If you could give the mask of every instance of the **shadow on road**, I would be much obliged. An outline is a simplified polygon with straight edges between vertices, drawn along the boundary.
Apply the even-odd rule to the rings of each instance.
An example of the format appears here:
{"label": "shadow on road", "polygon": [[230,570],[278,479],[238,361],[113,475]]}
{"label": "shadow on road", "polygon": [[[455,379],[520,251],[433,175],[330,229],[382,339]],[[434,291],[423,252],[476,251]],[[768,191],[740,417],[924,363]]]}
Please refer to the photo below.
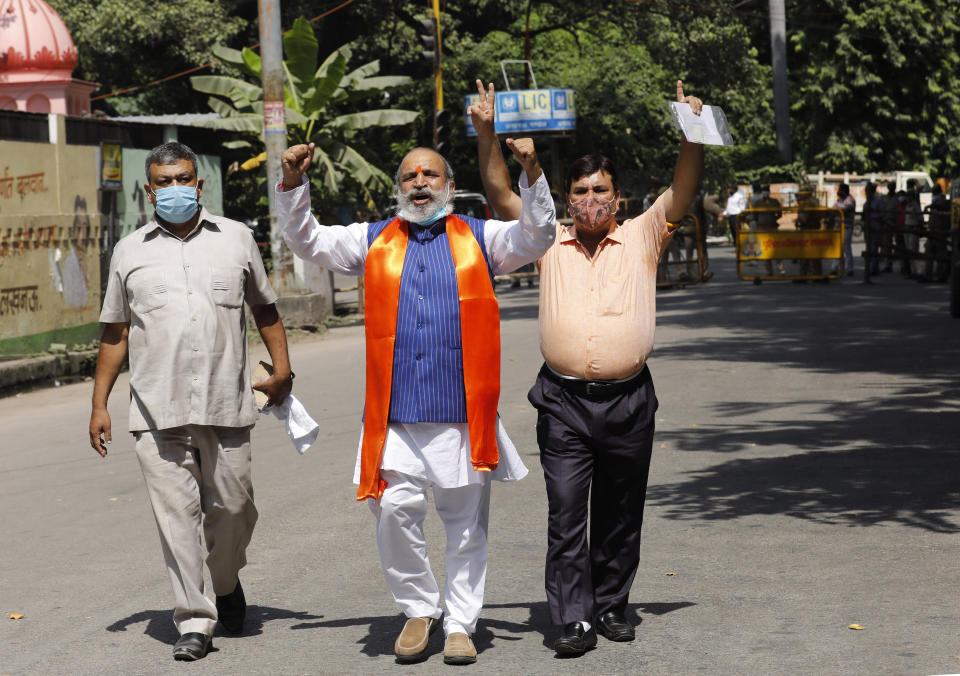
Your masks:
{"label": "shadow on road", "polygon": [[[495,640],[514,641],[520,640],[519,634],[537,632],[541,634],[543,645],[552,649],[561,628],[552,625],[547,602],[537,602],[498,604],[484,604],[484,610],[525,608],[529,610],[529,619],[522,624],[489,617],[487,612],[480,620],[477,629],[472,638],[478,654],[493,647]],[[389,615],[303,623],[292,626],[291,629],[339,628],[368,625],[368,633],[357,642],[362,645],[361,652],[369,656],[389,656],[394,654],[394,644],[396,637],[402,629],[405,619],[403,615]],[[695,605],[689,601],[668,603],[632,603],[628,605],[627,618],[636,626],[642,622],[639,612],[655,615],[661,615]],[[427,656],[442,652],[444,639],[442,627],[431,636]]]}
{"label": "shadow on road", "polygon": [[[709,359],[720,361],[763,363],[833,373],[874,371],[896,375],[953,377],[960,355],[960,342],[957,338],[958,321],[949,317],[946,289],[897,280],[891,283],[868,286],[853,282],[827,286],[795,285],[779,282],[756,287],[746,283],[709,284],[684,293],[659,293],[657,326],[661,328],[669,326],[699,330],[696,342],[668,343],[658,341],[651,359]],[[723,272],[725,280],[734,275],[732,268]]]}
{"label": "shadow on road", "polygon": [[[936,448],[875,447],[835,451],[806,451],[783,457],[740,458],[691,473],[690,479],[681,482],[651,486],[646,497],[650,504],[666,508],[660,517],[681,520],[724,520],[747,516],[781,514],[818,523],[858,527],[899,524],[942,533],[960,533],[955,514],[960,505],[960,490],[956,478],[960,473],[960,456],[955,449]],[[752,438],[747,431],[729,431],[723,435],[728,442],[731,435]]]}
{"label": "shadow on road", "polygon": [[[325,628],[341,628],[368,625],[368,633],[357,642],[362,644],[361,653],[370,656],[394,655],[394,644],[396,639],[403,627],[405,619],[402,614],[397,615],[348,618],[318,622],[308,622],[294,625],[290,628],[295,630]],[[430,640],[432,651],[438,635],[442,636],[442,630],[434,634]],[[442,651],[442,637],[440,647]]]}
{"label": "shadow on road", "polygon": [[[106,627],[108,632],[124,632],[131,626],[146,622],[144,633],[158,641],[172,645],[177,641],[179,635],[172,621],[172,611],[169,609],[141,611],[120,620]],[[264,622],[293,619],[304,620],[322,618],[322,616],[312,615],[305,612],[254,605],[248,605],[244,629],[241,634],[231,634],[231,636],[250,636],[262,634]],[[224,635],[218,623],[214,636]]]}
{"label": "shadow on road", "polygon": [[[658,359],[711,361],[702,371],[720,391],[741,377],[735,362],[769,365],[771,380],[780,366],[836,376],[827,381],[842,390],[824,391],[824,400],[762,396],[771,391],[768,383],[757,384],[758,400],[711,402],[709,388],[701,394],[707,407],[726,423],[659,432],[656,439],[678,450],[741,454],[738,458],[693,472],[687,480],[649,488],[649,503],[668,508],[663,516],[675,519],[730,519],[750,515],[783,514],[817,522],[853,526],[900,524],[943,533],[960,532],[954,511],[960,508],[960,451],[957,441],[960,424],[960,382],[956,376],[960,355],[957,320],[948,317],[944,288],[926,287],[883,275],[876,286],[849,283],[822,286],[781,284],[731,284],[684,294],[660,294],[658,325],[699,330],[696,339],[658,345],[651,359],[654,375]],[[754,457],[753,446],[763,449],[778,447],[795,452],[777,457]],[[855,384],[843,386],[843,374],[855,374]],[[739,389],[749,391],[750,383],[739,382]]]}
{"label": "shadow on road", "polygon": [[[482,617],[474,640],[477,650],[481,653],[481,644],[485,648],[490,647],[494,638],[506,640],[518,640],[517,637],[493,633],[497,630],[506,631],[516,634],[538,631],[542,637],[542,645],[551,649],[560,634],[562,628],[552,623],[547,601],[501,604],[484,604],[484,610],[525,608],[529,609],[529,619],[523,624]],[[639,613],[662,615],[696,605],[694,602],[675,602],[629,603],[625,615],[627,620],[635,626],[639,626],[643,620]]]}

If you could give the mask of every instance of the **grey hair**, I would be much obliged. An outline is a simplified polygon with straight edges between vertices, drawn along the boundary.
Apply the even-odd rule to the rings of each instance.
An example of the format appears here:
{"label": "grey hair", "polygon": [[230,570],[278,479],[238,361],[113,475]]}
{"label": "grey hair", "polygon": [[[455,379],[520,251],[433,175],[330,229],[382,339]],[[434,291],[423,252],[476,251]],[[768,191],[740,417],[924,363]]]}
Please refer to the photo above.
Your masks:
{"label": "grey hair", "polygon": [[192,164],[195,176],[198,172],[198,159],[193,150],[184,144],[177,142],[167,142],[152,149],[147,156],[145,160],[145,172],[148,183],[151,179],[149,171],[152,164],[156,164],[162,166],[176,164],[182,160],[189,160]]}
{"label": "grey hair", "polygon": [[[442,154],[440,156],[444,164],[446,178],[448,182],[454,180],[454,171],[451,164],[449,162]],[[400,190],[400,170],[403,163],[402,160],[396,171],[394,184],[396,192]],[[430,150],[434,152],[432,148],[416,148],[411,151],[423,149]]]}

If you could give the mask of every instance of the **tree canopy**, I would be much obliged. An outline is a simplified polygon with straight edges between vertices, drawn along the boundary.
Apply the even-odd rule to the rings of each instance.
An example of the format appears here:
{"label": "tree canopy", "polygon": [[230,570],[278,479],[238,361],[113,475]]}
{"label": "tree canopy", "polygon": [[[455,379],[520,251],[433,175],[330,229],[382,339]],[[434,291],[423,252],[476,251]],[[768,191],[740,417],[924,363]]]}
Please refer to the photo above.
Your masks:
{"label": "tree canopy", "polygon": [[[676,78],[684,80],[686,91],[725,109],[737,147],[708,151],[705,181],[712,186],[760,173],[783,178],[803,171],[925,169],[936,175],[958,175],[960,158],[960,0],[786,0],[787,58],[794,164],[783,165],[775,146],[768,6],[767,0],[446,0],[442,2],[444,104],[454,122],[448,152],[462,187],[478,188],[474,143],[463,134],[463,96],[474,91],[477,76],[503,89],[499,60],[531,58],[539,86],[574,88],[578,113],[576,134],[557,143],[563,164],[585,152],[601,152],[614,158],[628,188],[637,193],[669,183],[679,143],[667,111]],[[140,0],[50,0],[72,31],[80,56],[80,76],[101,82],[103,92],[141,84],[214,59],[215,43],[237,50],[258,43],[255,0],[185,0],[152,6]],[[432,16],[426,0],[358,0],[337,10],[340,3],[292,0],[283,3],[284,26],[291,27],[295,16],[313,17],[335,10],[313,23],[323,55],[347,47],[358,64],[378,62],[385,73],[411,77],[409,84],[387,92],[383,106],[423,113],[408,127],[358,129],[355,142],[373,151],[380,170],[390,175],[403,153],[416,145],[430,145],[432,133],[433,81],[430,64],[422,58],[421,20]],[[146,113],[204,111],[208,103],[182,79],[102,101],[116,111]],[[214,74],[241,76],[236,65],[220,61]],[[331,117],[350,111],[331,108]]]}
{"label": "tree canopy", "polygon": [[[318,63],[321,51],[312,26],[302,17],[295,20],[293,27],[283,38],[285,58],[283,62],[287,135],[290,143],[315,143],[313,162],[316,168],[310,175],[314,185],[319,192],[318,203],[324,204],[327,199],[340,196],[345,185],[361,190],[366,203],[373,202],[374,193],[385,193],[393,184],[391,177],[364,156],[372,152],[362,146],[362,132],[369,129],[408,125],[418,117],[419,112],[389,108],[358,110],[370,98],[382,100],[388,90],[411,84],[411,78],[404,76],[379,75],[379,62],[375,60],[349,71],[352,50],[346,45],[339,47]],[[239,51],[219,46],[213,51],[221,61],[239,70],[247,79],[218,75],[193,76],[189,79],[195,90],[211,94],[207,104],[222,117],[211,126],[243,133],[249,138],[229,143],[232,148],[262,148],[261,133],[264,107],[260,56],[248,48]],[[266,155],[262,152],[249,166],[255,169]]]}

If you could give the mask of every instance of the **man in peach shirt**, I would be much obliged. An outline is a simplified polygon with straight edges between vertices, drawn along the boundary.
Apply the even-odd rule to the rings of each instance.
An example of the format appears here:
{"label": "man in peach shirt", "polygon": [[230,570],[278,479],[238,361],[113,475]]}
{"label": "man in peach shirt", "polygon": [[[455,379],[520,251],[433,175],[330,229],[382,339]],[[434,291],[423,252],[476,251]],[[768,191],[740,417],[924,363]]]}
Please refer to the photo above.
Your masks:
{"label": "man in peach shirt", "polygon": [[[632,641],[636,633],[625,615],[628,597],[639,562],[639,546],[657,400],[646,360],[654,344],[656,267],[672,231],[671,223],[679,222],[694,197],[703,165],[703,147],[683,140],[672,184],[645,213],[620,225],[615,221],[620,199],[615,168],[609,159],[594,155],[583,156],[568,167],[564,193],[574,225],[558,225],[556,241],[540,261],[540,343],[545,362],[527,398],[538,410],[537,434],[549,503],[545,585],[552,621],[563,629],[554,646],[558,655],[577,656],[596,646],[598,631],[611,641]],[[510,190],[509,177],[493,127],[493,85],[485,93],[479,80],[480,100],[469,109],[478,135],[481,175],[491,203],[501,216],[509,218],[520,209],[520,199]],[[698,98],[683,95],[682,82],[677,81],[676,101],[687,102],[698,115],[702,105]],[[591,514],[589,545],[587,535],[588,503]]]}

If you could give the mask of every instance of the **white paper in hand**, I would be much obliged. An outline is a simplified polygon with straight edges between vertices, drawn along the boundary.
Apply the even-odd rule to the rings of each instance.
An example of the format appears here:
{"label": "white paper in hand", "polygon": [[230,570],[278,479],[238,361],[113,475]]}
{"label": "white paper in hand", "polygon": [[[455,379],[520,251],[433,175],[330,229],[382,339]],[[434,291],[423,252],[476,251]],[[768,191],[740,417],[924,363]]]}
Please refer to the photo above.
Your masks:
{"label": "white paper in hand", "polygon": [[684,134],[687,141],[700,144],[733,146],[734,142],[723,110],[717,106],[703,105],[699,116],[693,113],[688,103],[670,102],[670,108],[675,124]]}

